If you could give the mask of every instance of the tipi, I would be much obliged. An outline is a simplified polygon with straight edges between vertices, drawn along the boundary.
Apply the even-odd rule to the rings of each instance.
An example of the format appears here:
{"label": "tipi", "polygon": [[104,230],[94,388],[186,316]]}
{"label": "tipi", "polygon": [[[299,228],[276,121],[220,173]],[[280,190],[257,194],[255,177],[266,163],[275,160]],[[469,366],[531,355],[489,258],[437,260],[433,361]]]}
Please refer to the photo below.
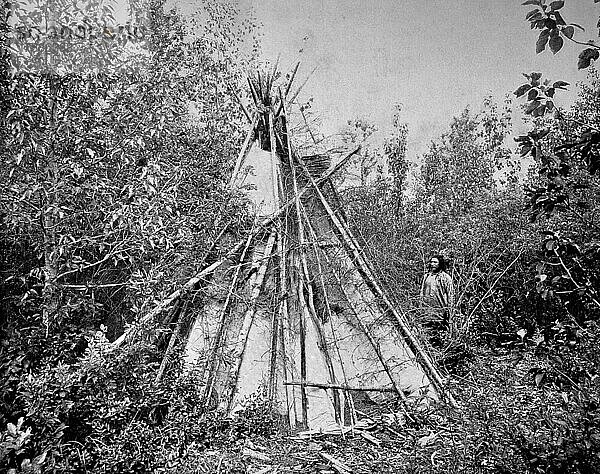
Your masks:
{"label": "tipi", "polygon": [[[360,149],[354,150],[332,167],[327,155],[299,156],[292,147],[287,118],[286,98],[297,69],[297,65],[284,92],[273,93],[274,72],[248,79],[255,106],[253,114],[244,107],[250,125],[229,185],[246,188],[256,214],[255,226],[245,239],[233,247],[225,258],[202,270],[187,286],[206,284],[207,299],[204,307],[193,316],[184,352],[186,366],[199,378],[207,407],[216,405],[230,411],[242,406],[245,397],[262,390],[287,419],[291,428],[324,430],[356,422],[354,396],[364,391],[373,399],[395,396],[403,400],[420,397],[454,403],[432,361],[409,327],[403,315],[386,296],[359,244],[350,231],[330,178]],[[173,305],[184,290],[175,293],[147,318],[151,318]]]}

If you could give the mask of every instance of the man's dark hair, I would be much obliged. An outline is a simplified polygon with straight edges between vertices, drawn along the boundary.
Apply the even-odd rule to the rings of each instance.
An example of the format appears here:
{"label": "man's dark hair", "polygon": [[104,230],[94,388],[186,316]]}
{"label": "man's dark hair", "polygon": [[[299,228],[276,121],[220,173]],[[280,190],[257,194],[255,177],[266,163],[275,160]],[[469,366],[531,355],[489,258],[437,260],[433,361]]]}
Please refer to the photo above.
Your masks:
{"label": "man's dark hair", "polygon": [[434,258],[438,259],[439,263],[439,270],[442,271],[446,271],[447,267],[447,261],[441,254],[431,255],[430,260],[433,258]]}

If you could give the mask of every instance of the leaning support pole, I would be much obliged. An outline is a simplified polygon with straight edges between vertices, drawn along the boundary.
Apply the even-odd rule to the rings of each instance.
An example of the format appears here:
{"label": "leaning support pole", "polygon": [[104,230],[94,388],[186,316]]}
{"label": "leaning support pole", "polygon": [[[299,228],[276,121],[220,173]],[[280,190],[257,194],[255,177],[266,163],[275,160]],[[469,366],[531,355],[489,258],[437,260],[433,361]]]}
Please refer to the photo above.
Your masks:
{"label": "leaning support pole", "polygon": [[[304,236],[304,227],[302,223],[301,204],[298,198],[297,203],[298,207],[299,237],[299,249],[301,261],[301,276],[300,280],[301,284],[302,292],[300,296],[302,304],[307,304],[308,312],[315,327],[317,335],[319,348],[323,354],[331,383],[336,385],[337,381],[331,356],[328,349],[321,321],[319,320],[314,303],[314,296],[311,284],[310,277],[306,255],[306,244]],[[341,421],[341,406],[340,395],[337,390],[333,390],[333,401],[335,412],[335,418],[338,425]],[[297,191],[296,181],[293,188]],[[306,294],[304,294],[304,288],[306,288]],[[295,173],[293,173],[295,181]]]}
{"label": "leaning support pole", "polygon": [[228,405],[228,409],[230,409],[235,393],[248,337],[255,313],[258,301],[262,288],[267,269],[271,260],[272,253],[276,237],[276,230],[274,227],[269,236],[262,259],[262,261],[252,285],[248,310],[245,312],[243,322],[232,354],[232,358],[235,362],[230,374],[230,387],[226,398]]}
{"label": "leaning support pole", "polygon": [[[328,319],[330,323],[333,340],[333,345],[337,352],[340,368],[345,385],[348,385],[345,369],[339,350],[332,321],[333,318],[323,274],[323,270],[320,261],[315,240],[314,232],[308,220],[306,210],[301,204],[302,216],[307,222],[307,228],[310,233],[310,242],[316,262],[319,282],[321,287]],[[331,382],[336,383],[336,378],[332,359],[328,349],[324,326],[317,314],[314,304],[314,297],[312,288],[309,285],[309,305],[313,313],[319,332],[319,336],[327,362],[328,367],[330,374]],[[334,391],[334,404],[339,411],[339,423],[343,425],[344,419],[344,400]],[[344,394],[351,409],[351,414],[352,424],[354,424],[355,418],[353,402],[349,393],[345,392]]]}
{"label": "leaning support pole", "polygon": [[251,114],[244,105],[232,86],[231,87],[228,83],[227,85],[230,91],[238,103],[249,123],[253,122]]}
{"label": "leaning support pole", "polygon": [[279,116],[283,109],[284,104],[282,99],[286,97],[289,92],[301,62],[297,62],[297,63],[291,74],[291,76],[287,84],[285,92],[282,96],[280,93],[280,97],[281,101],[279,105],[279,107],[276,113],[275,114],[276,117]]}
{"label": "leaning support pole", "polygon": [[171,356],[175,348],[175,346],[183,325],[187,311],[188,301],[186,301],[183,308],[180,309],[177,320],[177,323],[172,333],[166,350],[162,360],[154,382],[155,386],[159,384],[169,364]]}
{"label": "leaning support pole", "polygon": [[431,380],[440,396],[446,398],[452,407],[458,406],[451,394],[446,392],[443,379],[422,347],[410,330],[402,317],[387,297],[373,275],[353,240],[350,236],[350,232],[340,221],[337,217],[322,193],[318,185],[300,158],[299,161],[303,170],[313,187],[330,220],[339,234],[343,243],[353,258],[365,281],[371,289],[375,296],[380,298],[386,308],[393,316],[402,334],[408,342],[415,355],[424,366]]}
{"label": "leaning support pole", "polygon": [[[288,252],[287,238],[283,232],[279,236],[279,242],[280,262],[279,273],[281,297],[279,321],[280,339],[282,350],[282,362],[284,382],[290,381],[290,377],[294,372],[295,362],[293,358],[287,358],[287,350],[291,345],[289,336],[290,332],[289,309],[288,304],[289,280],[287,264]],[[285,386],[286,402],[287,412],[290,429],[295,430],[297,419],[297,413],[293,387]],[[274,385],[275,373],[275,361],[271,360],[271,378],[274,379],[270,382]],[[287,231],[287,218],[284,224]],[[272,390],[276,391],[273,385]]]}
{"label": "leaning support pole", "polygon": [[[303,280],[300,276],[298,283],[297,281],[298,288],[297,288],[300,307],[299,316],[299,328],[300,360],[300,372],[301,380],[305,382],[307,374],[306,351],[306,345],[307,323],[306,310],[304,302],[303,284]],[[301,406],[302,424],[304,428],[308,428],[308,411],[309,407],[307,394],[304,386],[301,386]]]}
{"label": "leaning support pole", "polygon": [[[304,293],[304,280],[306,271],[305,267],[304,244],[304,233],[302,221],[300,213],[300,196],[298,190],[296,175],[293,163],[289,161],[292,174],[292,178],[294,194],[294,201],[297,226],[298,243],[301,259],[301,269],[299,273],[298,290],[298,296],[300,307],[300,355],[301,377],[302,382],[305,382],[307,373],[306,358],[306,350],[305,345],[307,328],[306,307],[306,303]],[[308,398],[306,393],[305,386],[300,386],[301,394],[302,417],[304,426],[308,429]],[[288,157],[291,158],[291,146],[288,134]]]}
{"label": "leaning support pole", "polygon": [[[268,392],[270,401],[274,401],[276,378],[276,370],[279,320],[281,308],[272,313],[271,330],[271,341],[269,371],[269,381]],[[278,207],[281,205],[280,194],[280,176],[279,161],[276,151],[276,145],[274,127],[274,117],[272,111],[269,114],[269,131],[271,159],[271,166],[274,202]],[[282,250],[282,237],[281,221],[279,218],[275,223],[277,231],[277,243],[278,249],[281,255],[281,259],[285,260],[285,256]],[[279,59],[278,58],[273,70],[272,77],[275,73]]]}

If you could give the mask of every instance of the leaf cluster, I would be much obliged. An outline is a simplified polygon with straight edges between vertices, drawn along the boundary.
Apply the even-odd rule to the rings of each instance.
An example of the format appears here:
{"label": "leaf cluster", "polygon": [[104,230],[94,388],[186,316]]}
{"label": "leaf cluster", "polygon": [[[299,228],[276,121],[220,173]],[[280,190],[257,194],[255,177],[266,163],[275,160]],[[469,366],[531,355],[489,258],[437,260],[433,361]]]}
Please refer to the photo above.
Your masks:
{"label": "leaf cluster", "polygon": [[[576,29],[583,32],[584,28],[578,24],[574,23],[567,24],[560,12],[565,3],[563,0],[556,0],[546,4],[546,0],[527,0],[522,5],[533,5],[537,6],[526,14],[526,20],[529,21],[531,29],[541,30],[536,43],[536,53],[540,53],[545,50],[547,44],[554,54],[558,53],[562,48],[566,39],[578,44],[586,44],[574,39]],[[580,52],[578,63],[578,69],[583,69],[588,68],[593,60],[597,60],[599,56],[599,46],[595,44],[593,40],[587,42],[588,47]],[[598,3],[598,0],[594,0],[594,3]]]}

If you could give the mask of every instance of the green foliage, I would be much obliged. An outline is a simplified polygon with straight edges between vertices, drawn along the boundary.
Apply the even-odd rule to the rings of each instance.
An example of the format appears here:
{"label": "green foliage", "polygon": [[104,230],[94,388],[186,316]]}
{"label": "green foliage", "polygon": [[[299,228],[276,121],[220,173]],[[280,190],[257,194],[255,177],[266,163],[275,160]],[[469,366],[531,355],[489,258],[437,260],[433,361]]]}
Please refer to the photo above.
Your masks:
{"label": "green foliage", "polygon": [[[582,88],[577,102],[570,112],[566,113],[555,108],[553,99],[555,91],[565,88],[568,84],[562,80],[551,83],[547,79],[542,82],[540,73],[525,74],[529,82],[516,90],[514,95],[521,96],[527,93],[527,103],[524,108],[525,113],[538,118],[533,129],[527,134],[515,139],[519,145],[522,156],[531,155],[537,164],[538,176],[530,178],[528,192],[532,221],[546,215],[550,220],[551,230],[546,231],[541,254],[542,260],[537,267],[537,290],[546,297],[554,297],[562,300],[571,315],[581,322],[596,318],[600,310],[598,267],[598,227],[595,223],[595,215],[598,209],[598,185],[597,173],[600,168],[598,121],[598,80],[596,72],[592,69],[590,76],[591,84]],[[553,2],[548,10],[544,2],[534,2],[539,7],[526,17],[535,28],[542,28],[542,33],[548,30],[555,35],[559,32],[572,41],[581,44],[573,39],[574,27],[582,28],[574,24],[567,26],[558,12],[565,2]],[[589,67],[591,61],[598,58],[598,46],[589,41],[587,49],[579,55],[579,69]],[[554,112],[554,121],[546,116],[550,112]]]}
{"label": "green foliage", "polygon": [[587,46],[587,48],[581,51],[578,61],[578,69],[584,69],[589,67],[592,60],[598,59],[599,55],[599,46],[595,44],[593,40],[586,42],[580,41],[574,38],[575,32],[575,28],[581,32],[585,31],[583,27],[575,23],[567,24],[560,11],[564,7],[565,2],[561,0],[555,0],[548,4],[543,0],[527,0],[522,5],[533,5],[537,6],[526,14],[526,20],[529,21],[531,29],[541,30],[536,43],[536,53],[540,53],[545,50],[547,44],[554,55],[562,49],[565,39],[574,43]]}
{"label": "green foliage", "polygon": [[193,464],[205,462],[204,451],[235,445],[249,436],[272,436],[278,429],[279,418],[260,395],[250,398],[234,419],[225,418],[221,412],[203,410],[202,388],[193,377],[179,376],[182,366],[175,367],[175,376],[169,376],[158,384],[154,384],[155,372],[161,355],[151,344],[135,344],[126,350],[113,351],[103,332],[100,331],[88,337],[88,346],[83,357],[70,364],[57,364],[21,378],[18,389],[18,401],[28,427],[23,436],[27,443],[21,442],[18,447],[6,444],[9,454],[3,458],[9,465],[15,463],[18,455],[28,456],[32,453],[47,452],[45,467],[52,472],[148,472],[194,472]]}
{"label": "green foliage", "polygon": [[431,143],[430,150],[424,155],[420,179],[422,184],[419,198],[433,210],[455,216],[468,212],[480,196],[491,191],[494,187],[494,176],[509,153],[503,147],[503,140],[510,125],[506,110],[501,116],[495,105],[488,99],[484,105],[489,109],[479,117],[473,116],[467,108],[459,117],[455,117],[450,126],[450,131],[442,135],[439,141]]}
{"label": "green foliage", "polygon": [[[203,436],[209,444],[236,439],[228,422],[199,412],[198,388],[190,382],[169,380],[153,386],[160,357],[155,337],[128,350],[108,353],[107,339],[111,339],[202,265],[216,236],[226,229],[234,235],[246,224],[245,204],[224,188],[242,138],[242,117],[230,89],[236,90],[239,77],[251,58],[241,51],[241,44],[252,32],[252,22],[237,22],[237,11],[229,2],[203,2],[202,19],[196,26],[185,24],[175,12],[164,11],[162,1],[150,2],[145,41],[132,45],[100,39],[66,46],[55,41],[48,50],[29,43],[16,44],[14,64],[2,48],[0,116],[1,163],[0,292],[3,318],[0,324],[0,419],[2,427],[23,417],[29,434],[25,444],[3,456],[1,468],[34,469],[41,453],[48,453],[43,467],[51,472],[130,472],[146,471],[186,472],[168,467],[189,448],[188,471],[203,460]],[[55,22],[78,21],[87,14],[95,22],[112,18],[101,3],[86,3],[87,11],[76,2],[56,2]],[[18,10],[14,19],[27,28],[46,14],[48,5],[42,4]],[[86,47],[97,47],[96,56],[86,54]],[[185,437],[196,430],[197,440]],[[38,61],[44,61],[43,75]]]}
{"label": "green foliage", "polygon": [[532,471],[548,473],[571,472],[595,472],[600,466],[600,403],[597,370],[600,361],[596,349],[600,335],[597,324],[589,324],[586,329],[573,331],[573,326],[558,322],[546,333],[546,342],[539,343],[538,350],[540,360],[545,360],[544,367],[532,368],[529,373],[535,377],[536,386],[541,390],[554,390],[560,394],[561,407],[550,414],[539,408],[534,415],[544,422],[547,432],[540,436],[540,429],[537,433],[524,425],[518,425],[516,438],[522,454]]}
{"label": "green foliage", "polygon": [[[598,228],[595,222],[598,206],[599,183],[596,173],[599,161],[595,143],[595,129],[598,117],[598,81],[596,73],[592,69],[590,85],[582,86],[578,100],[570,112],[559,112],[553,120],[546,118],[527,134],[515,139],[519,145],[522,156],[531,155],[536,162],[537,176],[530,176],[527,191],[532,221],[547,217],[549,230],[545,231],[540,253],[541,261],[537,268],[538,291],[546,298],[555,297],[563,301],[570,313],[582,321],[592,319],[600,308],[598,292]],[[540,76],[531,74],[530,79],[539,85]],[[563,82],[555,82],[552,88],[562,88],[567,84]],[[532,108],[527,106],[526,113]]]}
{"label": "green foliage", "polygon": [[6,469],[11,465],[18,465],[18,468],[11,468],[6,471],[10,474],[16,474],[17,472],[30,473],[41,473],[46,457],[46,453],[37,456],[32,460],[23,456],[27,445],[31,436],[31,427],[23,429],[24,418],[18,418],[17,424],[8,423],[6,430],[0,434],[0,467]]}
{"label": "green foliage", "polygon": [[448,353],[445,358],[464,356],[470,352],[468,344],[480,337],[494,340],[517,339],[517,332],[524,328],[532,332],[538,324],[545,325],[549,317],[563,313],[550,302],[546,302],[536,293],[531,268],[536,262],[536,239],[522,209],[523,194],[517,183],[517,168],[503,144],[510,125],[508,118],[509,103],[501,113],[494,102],[486,98],[482,113],[476,117],[467,111],[453,121],[449,131],[433,144],[424,158],[420,188],[415,195],[405,194],[402,198],[400,210],[396,207],[396,182],[381,177],[368,187],[346,189],[343,194],[350,224],[363,243],[365,251],[385,284],[415,323],[420,323],[419,291],[426,261],[431,254],[442,253],[452,261],[451,273],[456,289],[457,306],[454,311],[452,332],[446,340]]}
{"label": "green foliage", "polygon": [[[102,304],[107,318],[111,338],[121,331],[124,321],[131,320],[148,301],[168,290],[179,273],[189,273],[194,261],[203,259],[212,239],[242,212],[223,188],[242,133],[236,104],[223,84],[235,80],[239,65],[234,65],[234,55],[214,56],[206,45],[225,53],[241,41],[231,21],[236,11],[223,7],[207,8],[210,22],[220,15],[227,27],[197,32],[196,41],[184,41],[185,27],[175,14],[162,11],[162,2],[154,2],[150,14],[148,48],[129,55],[127,74],[43,75],[21,73],[7,80],[11,94],[3,124],[12,132],[4,139],[2,179],[7,185],[0,194],[10,232],[27,237],[42,263],[31,271],[39,286],[34,291],[41,295],[45,330],[67,312],[94,308],[93,302]],[[25,14],[39,17],[40,12],[34,9]],[[191,103],[196,113],[188,113]]]}

